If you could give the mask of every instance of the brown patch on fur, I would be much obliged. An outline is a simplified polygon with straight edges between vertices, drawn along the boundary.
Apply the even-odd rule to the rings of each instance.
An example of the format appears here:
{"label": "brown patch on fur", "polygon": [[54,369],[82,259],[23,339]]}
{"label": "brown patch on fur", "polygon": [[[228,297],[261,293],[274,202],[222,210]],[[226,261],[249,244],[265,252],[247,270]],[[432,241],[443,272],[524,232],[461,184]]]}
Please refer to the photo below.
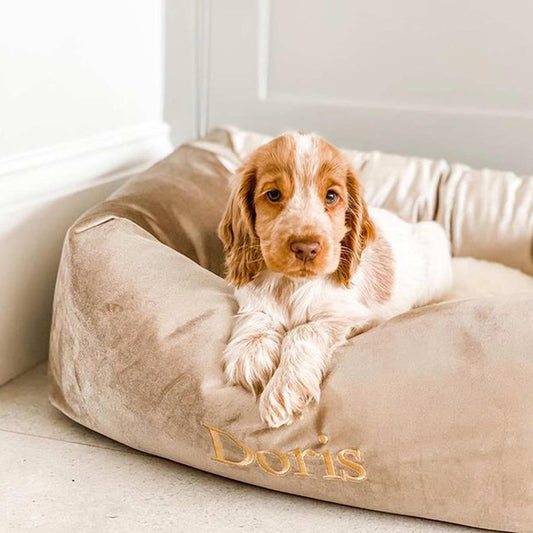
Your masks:
{"label": "brown patch on fur", "polygon": [[368,214],[366,203],[363,198],[362,190],[353,170],[350,165],[347,172],[348,206],[346,213],[346,226],[348,230],[345,236],[341,242],[341,257],[336,274],[338,281],[346,287],[350,285],[351,278],[361,259],[362,253],[368,243],[374,240],[376,234],[374,225]]}
{"label": "brown patch on fur", "polygon": [[275,284],[272,291],[272,295],[277,302],[281,304],[285,304],[289,300],[289,296],[294,293],[295,287],[296,285],[294,281],[288,278],[283,277]]}
{"label": "brown patch on fur", "polygon": [[266,337],[266,333],[258,333],[250,337],[248,342],[251,343],[255,343],[260,341],[264,338]]}
{"label": "brown patch on fur", "polygon": [[365,304],[376,303],[381,304],[390,300],[394,282],[394,260],[392,248],[387,240],[382,237],[378,237],[374,242],[372,246],[368,251],[370,255],[365,278],[367,280],[366,290],[362,291]]}
{"label": "brown patch on fur", "polygon": [[[225,246],[226,258],[227,280],[237,287],[244,285],[255,279],[265,267],[288,276],[304,278],[329,273],[342,285],[348,286],[368,242],[374,239],[375,229],[369,217],[360,186],[350,163],[340,150],[315,135],[308,142],[308,148],[303,148],[291,133],[274,139],[256,150],[238,171],[239,185],[232,193],[219,229],[219,235]],[[313,260],[306,263],[296,258],[290,244],[301,239],[320,243],[321,251]],[[308,191],[301,197],[312,198],[309,204],[313,209],[309,212],[286,209],[296,191]],[[337,193],[338,201],[328,204],[325,199],[329,189]],[[280,191],[280,200],[271,201],[267,193],[273,190]],[[315,222],[321,218],[328,217],[325,223]]]}
{"label": "brown patch on fur", "polygon": [[218,229],[218,234],[224,245],[226,256],[227,281],[238,287],[250,282],[257,276],[264,266],[264,263],[260,249],[260,243],[254,228],[255,221],[254,194],[256,183],[256,176],[257,168],[254,154],[238,171],[239,182],[237,188],[232,192],[223,217]]}
{"label": "brown patch on fur", "polygon": [[[288,195],[292,194],[290,179],[294,169],[293,164],[294,140],[287,136],[281,136],[260,147],[254,152],[250,156],[237,171],[238,184],[236,189],[232,192],[223,217],[218,229],[218,234],[224,245],[226,256],[225,260],[227,281],[237,287],[242,286],[254,280],[265,266],[260,246],[260,240],[256,231],[256,206],[257,196],[265,193],[263,185],[269,182],[276,181],[276,187],[281,189],[283,193]],[[272,206],[274,210],[273,217],[277,214],[280,206]],[[261,186],[257,185],[261,180]]]}

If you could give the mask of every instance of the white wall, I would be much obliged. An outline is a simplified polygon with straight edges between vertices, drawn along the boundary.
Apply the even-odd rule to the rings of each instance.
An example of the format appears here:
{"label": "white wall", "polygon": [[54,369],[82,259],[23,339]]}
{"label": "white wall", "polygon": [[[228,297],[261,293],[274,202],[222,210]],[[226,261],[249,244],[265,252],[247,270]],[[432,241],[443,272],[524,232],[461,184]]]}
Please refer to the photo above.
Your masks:
{"label": "white wall", "polygon": [[165,85],[164,114],[165,120],[171,127],[171,139],[174,145],[178,145],[186,141],[198,136],[197,125],[197,107],[198,103],[197,92],[197,62],[198,16],[201,4],[207,0],[167,0],[165,11]]}
{"label": "white wall", "polygon": [[46,356],[52,296],[61,243],[67,227],[86,209],[107,195],[127,177],[169,152],[168,129],[163,120],[164,0],[92,0],[86,3],[63,0],[2,0],[0,4],[0,383],[6,381]]}
{"label": "white wall", "polygon": [[161,120],[163,85],[162,72],[163,62],[162,45],[163,8],[161,0],[93,0],[89,2],[64,0],[19,0],[15,1],[3,0],[0,4],[0,157],[89,136],[97,133]]}

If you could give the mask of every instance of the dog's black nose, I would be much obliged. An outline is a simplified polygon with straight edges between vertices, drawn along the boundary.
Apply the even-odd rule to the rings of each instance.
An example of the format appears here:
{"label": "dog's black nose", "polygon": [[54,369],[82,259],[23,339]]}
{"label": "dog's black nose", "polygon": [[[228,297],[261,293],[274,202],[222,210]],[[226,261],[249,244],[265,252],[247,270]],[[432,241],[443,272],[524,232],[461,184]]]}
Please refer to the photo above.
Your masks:
{"label": "dog's black nose", "polygon": [[313,260],[317,256],[320,251],[321,247],[320,243],[316,241],[311,242],[301,241],[296,241],[291,243],[290,248],[294,254],[296,258],[304,262]]}

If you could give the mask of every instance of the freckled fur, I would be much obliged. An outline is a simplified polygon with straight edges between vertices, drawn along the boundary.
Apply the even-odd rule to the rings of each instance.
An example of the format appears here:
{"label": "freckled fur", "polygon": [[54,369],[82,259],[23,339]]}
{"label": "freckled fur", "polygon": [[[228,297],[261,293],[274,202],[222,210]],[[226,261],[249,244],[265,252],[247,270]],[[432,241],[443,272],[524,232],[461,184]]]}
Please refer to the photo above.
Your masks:
{"label": "freckled fur", "polygon": [[381,304],[385,303],[391,298],[394,281],[394,260],[392,248],[388,242],[383,238],[378,238],[373,244],[367,248],[366,254],[368,258],[360,267],[364,274],[360,276],[362,280],[361,294],[362,302],[366,305],[370,305],[374,302]]}
{"label": "freckled fur", "polygon": [[[223,354],[225,376],[229,383],[240,385],[259,396],[259,413],[267,426],[276,427],[289,423],[312,401],[319,401],[321,383],[333,352],[351,334],[363,331],[395,315],[442,297],[451,284],[451,266],[449,244],[442,229],[435,222],[409,224],[387,211],[367,208],[359,182],[349,162],[339,150],[314,134],[290,132],[271,141],[254,152],[239,171],[236,184],[218,231],[226,250],[227,280],[236,287],[235,295],[240,305],[231,338]],[[318,242],[322,248],[312,262],[304,263],[296,258],[290,247],[291,242],[304,238]],[[325,205],[325,195],[330,188],[339,194],[339,200],[333,205]],[[281,190],[282,201],[272,203],[266,196],[267,189]]]}

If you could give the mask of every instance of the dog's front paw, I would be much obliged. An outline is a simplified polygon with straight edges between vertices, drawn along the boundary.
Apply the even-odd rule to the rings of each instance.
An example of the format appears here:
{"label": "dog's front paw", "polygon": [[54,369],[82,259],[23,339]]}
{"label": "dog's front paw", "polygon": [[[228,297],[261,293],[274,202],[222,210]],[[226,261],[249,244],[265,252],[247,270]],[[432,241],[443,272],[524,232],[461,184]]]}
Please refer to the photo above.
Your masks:
{"label": "dog's front paw", "polygon": [[276,428],[284,425],[288,425],[302,412],[306,405],[314,401],[319,401],[321,376],[317,373],[316,375],[310,374],[304,377],[298,376],[293,372],[287,372],[279,368],[266,386],[261,396],[259,406],[259,410],[261,418],[269,427]]}
{"label": "dog's front paw", "polygon": [[239,385],[257,395],[261,392],[274,373],[279,363],[282,337],[280,333],[272,331],[250,335],[232,337],[223,355],[225,376],[228,383]]}

